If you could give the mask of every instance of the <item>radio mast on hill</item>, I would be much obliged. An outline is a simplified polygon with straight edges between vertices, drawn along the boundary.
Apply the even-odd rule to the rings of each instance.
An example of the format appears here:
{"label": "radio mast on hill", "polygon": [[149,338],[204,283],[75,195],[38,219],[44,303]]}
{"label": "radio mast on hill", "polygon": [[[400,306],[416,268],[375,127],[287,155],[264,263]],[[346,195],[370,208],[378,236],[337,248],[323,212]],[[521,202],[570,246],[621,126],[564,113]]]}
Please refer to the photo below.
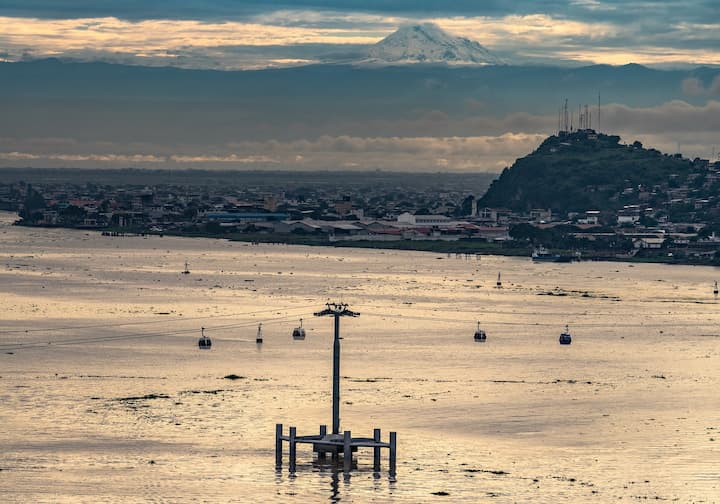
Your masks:
{"label": "radio mast on hill", "polygon": [[560,109],[558,115],[558,130],[559,134],[564,133],[568,133],[570,130],[570,121],[568,109],[568,101],[569,100],[565,99],[564,104]]}
{"label": "radio mast on hill", "polygon": [[[593,126],[591,106],[588,104],[582,105],[578,103],[578,112],[577,123],[575,123],[575,117],[574,113],[568,106],[568,99],[565,99],[563,104],[558,110],[557,123],[558,135],[563,136],[575,132],[585,132],[589,133],[593,132]],[[599,132],[600,126],[600,113],[601,115],[600,93],[598,93],[597,129]]]}
{"label": "radio mast on hill", "polygon": [[586,104],[584,107],[584,112],[582,106],[579,106],[579,130],[587,130],[591,129],[592,122],[591,119],[591,114],[589,110],[589,106]]}

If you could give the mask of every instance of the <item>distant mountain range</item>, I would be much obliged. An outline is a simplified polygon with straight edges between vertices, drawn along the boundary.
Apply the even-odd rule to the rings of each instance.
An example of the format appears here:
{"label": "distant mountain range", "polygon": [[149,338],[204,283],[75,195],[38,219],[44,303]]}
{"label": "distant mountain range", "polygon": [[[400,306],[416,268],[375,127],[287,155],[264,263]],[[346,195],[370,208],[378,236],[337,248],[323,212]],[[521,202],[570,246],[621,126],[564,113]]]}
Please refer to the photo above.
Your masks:
{"label": "distant mountain range", "polygon": [[430,64],[473,65],[496,65],[504,62],[477,42],[466,38],[452,36],[432,22],[418,25],[404,26],[371,47],[368,52],[368,59],[362,62],[380,65],[387,64]]}
{"label": "distant mountain range", "polygon": [[[76,63],[49,59],[12,63],[0,62],[0,152],[38,153],[157,154],[251,153],[272,158],[275,169],[290,168],[287,159],[308,159],[313,152],[319,152],[310,169],[339,169],[348,157],[374,150],[377,161],[364,167],[390,169],[393,158],[414,168],[419,163],[451,169],[498,171],[557,128],[558,109],[566,99],[576,115],[580,104],[590,104],[595,128],[598,92],[602,93],[602,131],[614,131],[668,151],[674,148],[689,155],[679,143],[717,145],[714,85],[720,77],[720,69],[705,67],[689,70],[657,70],[639,65],[566,67],[495,65],[396,64],[392,65],[319,65],[247,71],[192,70],[167,67],[148,67],[103,63]],[[476,138],[462,145],[454,139],[461,164],[453,165],[444,150],[447,138]],[[667,130],[670,144],[659,145],[635,134],[645,132],[661,134]],[[20,158],[10,166],[42,165],[44,161]],[[433,155],[416,154],[436,138]],[[248,148],[248,142],[274,142]],[[506,135],[497,145],[489,138]],[[465,61],[461,52],[455,61]]]}
{"label": "distant mountain range", "polygon": [[[558,108],[567,97],[571,106],[595,102],[601,90],[603,103],[620,103],[632,107],[653,107],[676,99],[704,105],[707,96],[683,94],[683,81],[692,77],[707,86],[720,75],[720,69],[698,68],[691,71],[653,69],[634,64],[621,66],[595,65],[576,68],[540,66],[507,66],[503,65],[463,66],[405,65],[381,68],[346,65],[312,65],[300,67],[246,71],[191,70],[168,67],[145,67],[103,63],[76,63],[48,59],[14,63],[0,62],[0,102],[5,120],[0,122],[0,137],[4,128],[18,128],[16,121],[32,120],[40,124],[52,119],[54,107],[61,107],[76,116],[85,108],[106,114],[119,107],[119,113],[113,120],[120,123],[137,104],[139,114],[165,113],[200,106],[212,113],[237,114],[235,120],[245,118],[254,123],[253,129],[276,116],[296,118],[350,117],[354,114],[371,119],[416,117],[421,110],[436,111],[455,117],[478,116],[500,116],[517,112],[557,115]],[[27,113],[38,108],[39,117],[31,118]],[[20,116],[13,119],[11,113],[17,109]],[[307,129],[317,123],[305,121]],[[213,110],[214,104],[221,104],[220,110]],[[401,130],[391,134],[410,134]],[[447,130],[448,135],[463,134]],[[203,120],[202,113],[194,119]]]}

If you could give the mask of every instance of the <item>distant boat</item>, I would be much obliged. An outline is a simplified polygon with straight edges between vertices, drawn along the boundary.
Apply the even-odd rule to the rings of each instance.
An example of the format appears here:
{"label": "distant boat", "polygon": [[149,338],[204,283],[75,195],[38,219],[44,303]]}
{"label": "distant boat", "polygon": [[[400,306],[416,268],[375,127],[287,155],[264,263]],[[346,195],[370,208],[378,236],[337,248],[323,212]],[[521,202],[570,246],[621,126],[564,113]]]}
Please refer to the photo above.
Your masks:
{"label": "distant boat", "polygon": [[480,327],[480,323],[478,320],[477,324],[477,328],[476,331],[474,335],[474,340],[477,342],[485,342],[487,337],[486,332],[482,329]]}
{"label": "distant boat", "polygon": [[533,262],[570,262],[573,260],[573,256],[556,254],[550,253],[547,249],[541,246],[534,249],[532,253],[532,258]]}
{"label": "distant boat", "polygon": [[211,339],[204,334],[204,327],[202,327],[201,330],[201,337],[198,341],[198,345],[199,349],[204,350],[210,350],[212,345]]}
{"label": "distant boat", "polygon": [[570,333],[569,332],[569,328],[566,324],[565,331],[560,335],[559,339],[559,343],[562,345],[570,345],[572,341],[572,338]]}

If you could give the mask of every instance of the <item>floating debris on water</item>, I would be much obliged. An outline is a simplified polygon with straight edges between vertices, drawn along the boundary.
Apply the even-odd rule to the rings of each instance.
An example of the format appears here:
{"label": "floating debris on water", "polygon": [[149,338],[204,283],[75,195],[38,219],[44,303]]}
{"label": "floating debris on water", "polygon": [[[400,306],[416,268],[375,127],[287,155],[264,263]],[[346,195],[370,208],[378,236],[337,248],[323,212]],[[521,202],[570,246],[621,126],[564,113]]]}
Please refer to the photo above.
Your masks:
{"label": "floating debris on water", "polygon": [[225,379],[232,380],[247,379],[245,378],[247,377],[234,374],[230,374],[223,377]]}
{"label": "floating debris on water", "polygon": [[487,473],[497,475],[509,475],[510,473],[503,470],[499,470],[479,469],[474,469],[470,468],[472,469],[465,469],[462,471],[469,473]]}
{"label": "floating debris on water", "polygon": [[160,393],[161,394],[156,394],[149,394],[142,396],[134,396],[118,398],[113,399],[114,401],[125,402],[144,400],[165,399],[169,399],[170,397],[169,395]]}

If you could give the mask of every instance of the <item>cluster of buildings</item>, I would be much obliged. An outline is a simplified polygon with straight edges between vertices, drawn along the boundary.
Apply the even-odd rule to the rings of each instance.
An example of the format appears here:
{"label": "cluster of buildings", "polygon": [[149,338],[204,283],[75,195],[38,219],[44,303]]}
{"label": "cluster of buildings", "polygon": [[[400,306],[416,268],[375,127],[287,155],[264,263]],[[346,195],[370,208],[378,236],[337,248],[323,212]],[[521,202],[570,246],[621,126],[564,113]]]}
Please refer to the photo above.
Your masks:
{"label": "cluster of buildings", "polygon": [[497,215],[478,216],[474,198],[459,188],[413,188],[393,186],[355,189],[342,187],[282,190],[259,188],[206,187],[196,188],[166,186],[122,187],[99,186],[92,184],[30,184],[16,182],[0,185],[0,208],[17,211],[26,225],[70,227],[122,232],[138,232],[204,234],[257,233],[290,234],[323,237],[328,241],[357,240],[389,241],[394,240],[458,240],[462,238],[482,238],[490,241],[509,239],[509,222],[500,222]]}
{"label": "cluster of buildings", "polygon": [[[297,187],[278,191],[265,187],[199,186],[195,187],[164,185],[115,187],[106,185],[57,183],[29,184],[22,182],[0,184],[0,209],[17,211],[26,225],[74,227],[112,232],[139,232],[217,235],[279,235],[312,238],[313,242],[422,240],[429,241],[483,240],[487,242],[532,241],[513,231],[522,223],[541,231],[560,227],[575,240],[573,246],[586,249],[601,248],[628,255],[658,251],[667,255],[680,254],[713,258],[720,245],[720,205],[720,165],[696,159],[693,165],[697,170],[681,183],[660,185],[651,188],[627,186],[616,198],[627,203],[619,210],[589,210],[559,215],[548,209],[535,209],[525,212],[516,212],[506,208],[482,208],[467,189],[438,187],[417,189],[397,186],[350,188],[338,184],[324,187]],[[545,246],[561,248],[563,244],[545,242]]]}
{"label": "cluster of buildings", "polygon": [[[686,177],[671,175],[669,181],[651,186],[625,184],[625,188],[613,197],[614,201],[625,202],[620,209],[612,212],[586,212],[584,218],[598,216],[598,222],[609,225],[613,233],[631,241],[633,248],[629,255],[643,254],[659,256],[718,259],[716,254],[720,249],[720,162],[714,162],[704,159],[696,158],[690,162],[690,171]],[[638,141],[634,143],[635,148],[642,148]]]}

